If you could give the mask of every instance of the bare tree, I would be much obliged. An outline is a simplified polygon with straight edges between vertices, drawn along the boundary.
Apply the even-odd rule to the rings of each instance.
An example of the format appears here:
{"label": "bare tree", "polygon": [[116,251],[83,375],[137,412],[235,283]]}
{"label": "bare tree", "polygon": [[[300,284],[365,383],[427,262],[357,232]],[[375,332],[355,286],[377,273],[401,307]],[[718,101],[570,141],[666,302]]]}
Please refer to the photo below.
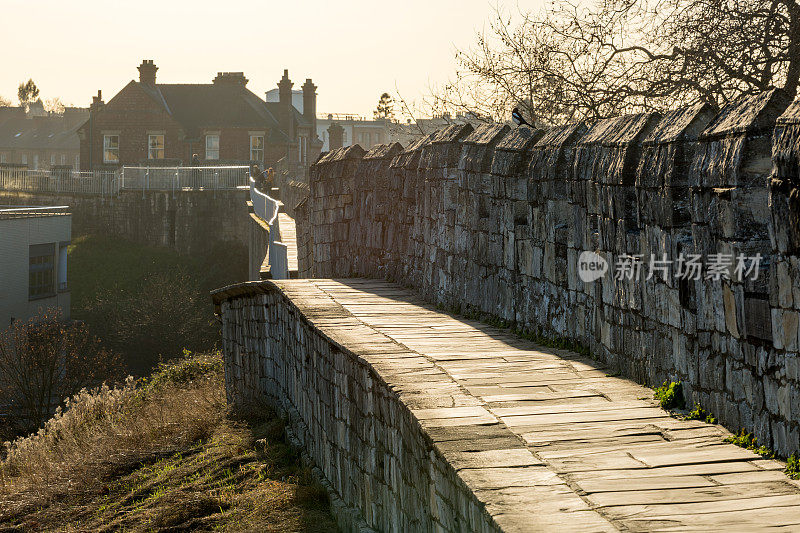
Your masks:
{"label": "bare tree", "polygon": [[59,97],[53,97],[45,100],[43,104],[45,111],[52,113],[59,114],[63,114],[65,110],[65,105]]}
{"label": "bare tree", "polygon": [[0,403],[13,414],[18,416],[19,424],[23,429],[34,429],[44,423],[63,400],[79,392],[82,388],[94,385],[104,380],[118,377],[120,366],[119,358],[102,347],[99,340],[91,335],[83,324],[64,322],[60,310],[51,308],[26,322],[16,320],[0,336]]}
{"label": "bare tree", "polygon": [[774,87],[782,87],[794,97],[800,78],[800,4],[795,0],[597,0],[588,8],[563,0],[557,0],[543,12],[521,12],[516,21],[497,8],[489,30],[478,35],[476,48],[459,51],[457,77],[434,96],[440,106],[486,113],[504,119],[515,105],[539,123],[556,123],[579,118],[597,118],[641,110],[663,110],[700,101],[720,105],[742,94],[752,94]]}
{"label": "bare tree", "polygon": [[10,100],[1,96],[0,97],[0,107],[10,107],[12,104]]}

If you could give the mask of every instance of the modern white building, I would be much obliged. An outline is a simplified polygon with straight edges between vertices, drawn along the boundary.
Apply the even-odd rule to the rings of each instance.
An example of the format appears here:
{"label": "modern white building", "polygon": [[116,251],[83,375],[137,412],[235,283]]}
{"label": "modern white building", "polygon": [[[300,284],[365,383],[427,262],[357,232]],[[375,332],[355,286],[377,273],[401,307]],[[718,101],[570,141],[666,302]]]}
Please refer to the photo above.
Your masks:
{"label": "modern white building", "polygon": [[67,247],[71,239],[71,216],[66,206],[54,207],[36,207],[0,206],[0,331],[4,330],[14,320],[26,320],[51,307],[61,308],[65,320],[70,316],[70,296],[67,284]]}

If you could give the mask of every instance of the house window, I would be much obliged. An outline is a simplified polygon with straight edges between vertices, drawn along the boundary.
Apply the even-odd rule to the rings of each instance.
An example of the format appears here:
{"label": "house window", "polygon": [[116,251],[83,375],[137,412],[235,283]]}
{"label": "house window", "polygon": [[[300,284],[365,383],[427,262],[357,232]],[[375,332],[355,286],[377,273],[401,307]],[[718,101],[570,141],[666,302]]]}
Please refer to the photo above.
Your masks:
{"label": "house window", "polygon": [[31,245],[29,248],[29,299],[36,299],[50,296],[55,293],[55,264],[54,260],[55,246],[54,242],[47,244]]}
{"label": "house window", "polygon": [[103,135],[103,159],[104,163],[119,163],[119,135]]}
{"label": "house window", "polygon": [[27,156],[27,154],[22,154],[21,157],[21,162],[23,165],[27,165],[28,161]]}
{"label": "house window", "polygon": [[5,163],[7,162],[7,158],[6,154],[0,154],[0,163]]}
{"label": "house window", "polygon": [[34,170],[38,170],[39,168],[39,158],[38,154],[34,154],[33,157],[33,168]]}
{"label": "house window", "polygon": [[206,153],[205,158],[208,160],[219,160],[219,135],[206,135]]}
{"label": "house window", "polygon": [[258,135],[250,135],[250,160],[253,161],[263,162],[264,158],[264,136]]}
{"label": "house window", "polygon": [[65,165],[66,161],[66,156],[65,154],[61,154],[60,159],[60,163],[61,165]]}
{"label": "house window", "polygon": [[79,170],[79,155],[76,155],[75,157],[74,164],[74,168],[76,171]]}
{"label": "house window", "polygon": [[52,166],[56,164],[56,158],[55,154],[51,154],[50,159],[50,165]]}
{"label": "house window", "polygon": [[165,153],[164,134],[152,134],[148,136],[148,159],[165,159]]}

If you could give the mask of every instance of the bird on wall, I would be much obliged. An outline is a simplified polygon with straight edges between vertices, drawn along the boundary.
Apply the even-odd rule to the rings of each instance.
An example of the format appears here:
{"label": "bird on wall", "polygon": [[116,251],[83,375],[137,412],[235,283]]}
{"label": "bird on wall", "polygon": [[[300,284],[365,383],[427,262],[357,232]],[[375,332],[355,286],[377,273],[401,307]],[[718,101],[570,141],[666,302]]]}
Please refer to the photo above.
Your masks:
{"label": "bird on wall", "polygon": [[515,107],[512,111],[512,118],[515,124],[519,125],[517,126],[526,125],[532,127],[523,117],[519,109]]}

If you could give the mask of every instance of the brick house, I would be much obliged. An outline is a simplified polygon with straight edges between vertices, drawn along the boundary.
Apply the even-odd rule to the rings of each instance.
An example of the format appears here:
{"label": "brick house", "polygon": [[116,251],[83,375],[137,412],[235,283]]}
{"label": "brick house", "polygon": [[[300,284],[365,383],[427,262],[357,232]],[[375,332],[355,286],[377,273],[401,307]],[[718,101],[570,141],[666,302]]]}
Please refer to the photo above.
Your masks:
{"label": "brick house", "polygon": [[0,166],[25,167],[36,170],[64,168],[79,169],[79,153],[80,143],[77,131],[88,117],[88,109],[68,107],[60,113],[48,112],[44,110],[41,102],[36,102],[27,109],[23,107],[0,107]]}
{"label": "brick house", "polygon": [[156,84],[156,66],[152,60],[144,60],[139,67],[139,80],[130,82],[106,104],[99,90],[91,105],[88,120],[79,128],[81,165],[83,169],[113,169],[122,166],[158,166],[191,165],[195,153],[203,165],[256,163],[263,167],[281,165],[293,172],[304,174],[320,152],[322,144],[316,136],[316,88],[309,78],[303,86],[306,113],[301,113],[291,103],[291,83],[286,69],[278,85],[282,96],[281,101],[268,103],[246,88],[248,81],[242,72],[219,72],[210,84]]}

